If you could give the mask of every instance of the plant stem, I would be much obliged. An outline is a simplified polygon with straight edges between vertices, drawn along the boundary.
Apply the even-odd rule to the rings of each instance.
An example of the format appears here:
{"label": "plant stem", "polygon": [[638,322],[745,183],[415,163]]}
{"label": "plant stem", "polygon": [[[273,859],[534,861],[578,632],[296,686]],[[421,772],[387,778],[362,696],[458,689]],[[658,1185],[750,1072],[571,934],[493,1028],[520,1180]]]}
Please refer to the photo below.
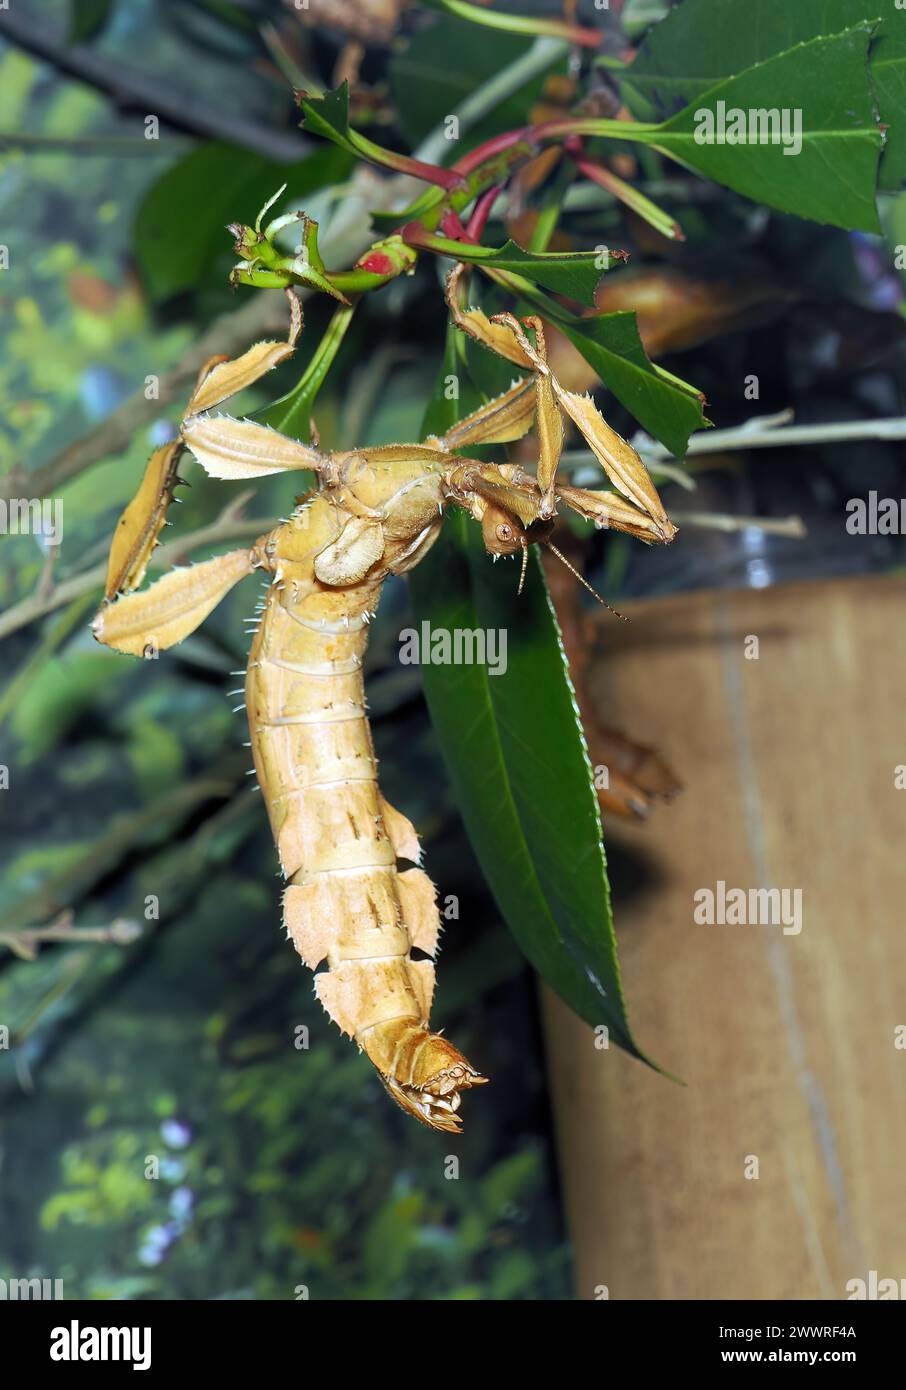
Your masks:
{"label": "plant stem", "polygon": [[729,533],[755,529],[767,534],[797,539],[805,538],[807,530],[800,516],[795,515],[779,518],[771,518],[752,516],[741,516],[723,513],[675,511],[671,508],[671,517],[680,527],[689,526]]}
{"label": "plant stem", "polygon": [[338,305],[309,362],[296,385],[290,392],[267,407],[257,418],[281,432],[308,443],[310,438],[312,408],[316,397],[337,354],[351,322],[358,301],[355,297],[347,304]]}
{"label": "plant stem", "polygon": [[[500,72],[467,96],[452,114],[456,117],[461,135],[535,78],[568,54],[568,45],[562,41],[539,36],[526,54],[514,62],[503,67]],[[446,119],[423,140],[414,153],[416,159],[437,163],[449,145]]]}
{"label": "plant stem", "polygon": [[[783,426],[779,422],[792,418],[792,412],[783,412],[778,415],[753,419],[740,426],[724,430],[712,430],[691,436],[686,455],[701,455],[737,450],[842,442],[859,439],[892,441],[906,439],[906,417],[896,417],[884,419]],[[633,443],[647,463],[674,458],[666,448],[640,432],[633,437]]]}
{"label": "plant stem", "polygon": [[521,34],[547,36],[564,40],[569,43],[591,48],[598,47],[603,37],[602,31],[571,25],[563,21],[487,10],[468,3],[464,0],[424,0],[429,7],[442,10],[477,24],[503,31]]}
{"label": "plant stem", "polygon": [[658,232],[669,239],[683,241],[685,237],[679,224],[669,213],[659,207],[637,188],[622,179],[610,170],[585,156],[581,152],[569,150],[570,154],[578,170],[582,175],[610,193],[621,202],[634,211]]}

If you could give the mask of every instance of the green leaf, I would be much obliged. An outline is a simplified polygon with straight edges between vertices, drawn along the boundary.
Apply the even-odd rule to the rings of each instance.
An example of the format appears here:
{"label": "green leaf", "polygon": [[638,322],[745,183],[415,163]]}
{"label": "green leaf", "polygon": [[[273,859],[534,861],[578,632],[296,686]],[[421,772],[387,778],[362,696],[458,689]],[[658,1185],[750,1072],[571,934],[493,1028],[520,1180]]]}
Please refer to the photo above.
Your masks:
{"label": "green leaf", "polygon": [[418,223],[406,225],[403,234],[406,243],[447,256],[454,260],[474,264],[487,271],[500,271],[517,274],[546,289],[587,305],[594,305],[596,287],[602,275],[623,257],[618,253],[597,250],[578,252],[528,252],[509,239],[499,250],[458,241],[426,232]]}
{"label": "green leaf", "polygon": [[[417,625],[427,621],[432,629],[496,629],[506,634],[507,671],[493,676],[485,665],[422,665],[427,700],[470,838],[489,885],[517,943],[542,976],[580,1016],[593,1025],[606,1024],[614,1041],[634,1056],[643,1057],[629,1030],[619,973],[599,815],[591,767],[553,609],[537,558],[532,557],[522,597],[516,596],[517,566],[490,563],[477,526],[462,513],[449,515],[438,543],[409,577]],[[439,386],[424,423],[424,433],[441,432],[478,401],[447,402]],[[457,338],[450,330],[441,381],[453,373],[467,386],[457,354]]]}
{"label": "green leaf", "polygon": [[219,277],[224,281],[233,263],[232,244],[226,225],[235,221],[253,224],[261,206],[283,182],[288,184],[288,197],[299,198],[346,178],[352,162],[346,154],[324,147],[288,166],[265,161],[260,156],[217,141],[193,151],[171,167],[149,190],[137,212],[134,240],[139,269],[151,297],[158,302],[178,293],[192,290]]}
{"label": "green leaf", "polygon": [[488,254],[487,248],[475,247],[458,253],[460,259],[477,263],[482,266],[521,274],[546,289],[587,305],[595,305],[595,291],[602,274],[620,259],[609,252],[603,257],[598,251],[536,253],[525,250],[509,239],[503,247]]}
{"label": "green leaf", "polygon": [[582,319],[559,319],[558,324],[573,344],[599,375],[602,381],[649,434],[663,443],[677,457],[684,456],[690,434],[710,424],[703,414],[703,399],[695,389],[674,376],[663,372],[650,361],[640,339],[635,313],[623,311]]}
{"label": "green leaf", "polygon": [[456,175],[437,166],[420,161],[377,144],[351,127],[349,121],[349,84],[344,81],[341,85],[319,97],[303,97],[300,102],[303,115],[302,126],[307,132],[321,136],[355,157],[446,187],[458,186],[461,181]]}
{"label": "green leaf", "polygon": [[319,97],[302,96],[300,106],[303,113],[303,128],[309,133],[318,135],[342,148],[357,158],[362,156],[354,141],[354,134],[349,123],[349,90],[347,82],[343,83]]}
{"label": "green leaf", "polygon": [[70,19],[67,40],[70,44],[83,43],[96,37],[106,25],[113,8],[113,0],[70,0]]}
{"label": "green leaf", "polygon": [[796,0],[795,5],[779,0],[759,5],[758,22],[754,24],[751,0],[685,0],[649,33],[630,67],[620,75],[623,92],[636,115],[643,119],[663,118],[689,103],[718,81],[815,37],[838,33],[861,22],[880,21],[870,53],[869,71],[879,103],[881,120],[889,126],[881,167],[881,187],[898,188],[906,179],[906,31],[902,13],[893,11],[892,0]]}
{"label": "green leaf", "polygon": [[899,25],[885,24],[871,51],[870,73],[878,100],[881,119],[888,126],[880,171],[880,188],[885,191],[900,190],[906,182],[906,25],[898,14]]}
{"label": "green leaf", "polygon": [[[654,129],[650,142],[687,166],[763,204],[820,222],[872,232],[880,231],[874,196],[881,139],[864,64],[871,31],[862,24],[839,35],[811,40],[710,87],[677,115]],[[781,143],[702,143],[702,112],[719,113],[718,103],[725,103],[724,110],[802,112],[801,150]]]}

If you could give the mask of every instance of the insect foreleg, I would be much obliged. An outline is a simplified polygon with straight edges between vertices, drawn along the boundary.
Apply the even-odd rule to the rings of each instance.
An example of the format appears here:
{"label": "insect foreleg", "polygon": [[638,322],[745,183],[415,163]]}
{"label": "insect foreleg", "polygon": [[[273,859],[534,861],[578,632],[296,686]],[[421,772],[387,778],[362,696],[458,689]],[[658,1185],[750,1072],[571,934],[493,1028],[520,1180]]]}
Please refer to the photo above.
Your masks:
{"label": "insect foreleg", "polygon": [[[539,341],[537,348],[529,341],[522,323],[511,313],[495,315],[492,322],[509,328],[522,351],[530,358],[552,401],[577,427],[615,488],[649,516],[655,524],[658,539],[666,542],[673,539],[677,529],[669,519],[644,463],[636,450],[605,421],[590,396],[579,395],[563,388],[547,363],[540,334],[540,320],[530,318],[526,321],[533,329]],[[539,482],[548,493],[554,484],[554,473],[542,480],[539,467]]]}
{"label": "insect foreleg", "polygon": [[[626,532],[650,544],[665,541],[663,527],[656,520],[614,491],[589,490],[562,485],[557,488],[557,496],[564,504],[601,528]],[[671,533],[677,533],[674,526]]]}
{"label": "insect foreleg", "polygon": [[472,445],[494,444],[513,442],[523,437],[531,427],[535,411],[534,381],[529,377],[515,383],[505,392],[462,419],[436,441],[444,451],[452,451]]}

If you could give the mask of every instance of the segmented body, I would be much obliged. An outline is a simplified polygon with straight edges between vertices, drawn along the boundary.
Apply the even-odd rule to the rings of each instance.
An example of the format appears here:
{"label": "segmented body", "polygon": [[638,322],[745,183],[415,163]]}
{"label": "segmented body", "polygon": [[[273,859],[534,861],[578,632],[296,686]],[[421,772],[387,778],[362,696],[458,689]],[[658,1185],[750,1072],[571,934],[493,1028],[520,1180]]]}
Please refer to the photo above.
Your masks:
{"label": "segmented body", "polygon": [[[316,991],[329,1016],[365,1050],[397,1104],[433,1128],[457,1132],[460,1091],[485,1081],[453,1045],[427,1027],[435,979],[431,960],[412,958],[413,948],[433,957],[440,929],[434,887],[420,867],[416,831],[380,794],[364,696],[363,663],[369,623],[387,576],[411,570],[435,541],[446,505],[461,507],[480,523],[486,548],[492,556],[522,554],[524,576],[528,545],[549,539],[558,501],[595,522],[653,541],[669,542],[675,533],[639,455],[600,417],[591,400],[563,390],[546,361],[541,320],[529,319],[534,344],[512,314],[487,317],[457,305],[459,268],[451,275],[448,302],[457,325],[494,352],[533,374],[429,441],[328,454],[256,422],[216,413],[216,407],[292,354],[302,325],[300,303],[291,295],[288,341],[256,343],[237,359],[213,358],[202,370],[175,440],[152,454],[138,492],[121,517],[111,545],[104,602],[91,627],[97,640],[125,654],[152,656],[186,639],[236,584],[257,570],[272,577],[247,669],[246,700],[254,759],[287,885],[284,901],[285,925],[304,961],[316,971]],[[319,487],[289,518],[252,546],[172,571],[139,592],[165,520],[184,446],[214,478],[239,480],[292,470],[314,470]],[[560,414],[574,421],[617,490],[601,492],[567,486],[555,480],[564,430]],[[514,465],[479,462],[461,454],[472,445],[503,444],[522,438],[537,416],[540,451],[536,477]],[[400,872],[399,857],[417,865]]]}
{"label": "segmented body", "polygon": [[[398,544],[381,522],[384,557],[361,580],[345,585],[327,584],[317,576],[318,558],[350,528],[364,531],[370,522],[357,513],[378,511],[374,504],[386,500],[388,514],[400,489],[399,470],[374,470],[357,457],[358,484],[316,496],[256,547],[258,562],[273,574],[250,656],[246,682],[246,701],[253,755],[287,887],[284,900],[285,925],[305,963],[313,970],[326,961],[314,984],[328,1015],[368,1054],[391,1093],[405,1107],[435,1127],[456,1129],[460,1088],[482,1080],[455,1048],[427,1028],[434,985],[434,964],[410,957],[413,945],[432,957],[437,947],[438,921],[434,886],[420,867],[398,871],[397,858],[419,859],[418,841],[411,823],[382,798],[365,701],[363,665],[369,625],[387,574],[410,567],[434,539],[440,521],[437,485],[414,503],[424,512],[425,526],[417,529],[419,544],[413,548],[410,520],[407,545]],[[419,463],[417,487],[424,489],[424,463]]]}

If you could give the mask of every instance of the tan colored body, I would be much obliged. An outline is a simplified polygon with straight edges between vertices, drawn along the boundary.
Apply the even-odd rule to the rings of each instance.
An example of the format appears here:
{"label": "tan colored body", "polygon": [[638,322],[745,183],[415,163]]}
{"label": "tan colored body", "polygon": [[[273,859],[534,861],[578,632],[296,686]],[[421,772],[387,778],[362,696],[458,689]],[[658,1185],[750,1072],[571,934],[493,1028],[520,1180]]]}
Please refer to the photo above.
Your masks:
{"label": "tan colored body", "polygon": [[[412,946],[434,956],[439,926],[433,883],[418,866],[398,873],[397,858],[418,860],[418,840],[409,821],[384,801],[377,783],[377,767],[366,713],[363,666],[369,626],[387,573],[407,567],[433,542],[439,528],[439,471],[426,487],[424,461],[416,460],[408,478],[404,464],[371,466],[361,454],[340,461],[341,476],[353,475],[339,490],[353,511],[318,494],[255,548],[273,577],[248,662],[246,703],[253,754],[287,888],[284,897],[284,922],[304,962],[313,969],[326,962],[314,985],[327,1013],[367,1054],[394,1095],[401,1087],[422,1118],[436,1127],[453,1128],[459,1086],[480,1080],[456,1049],[427,1029],[434,986],[434,964],[409,957]],[[409,517],[402,540],[385,539],[385,554],[366,580],[340,587],[323,583],[314,571],[318,560],[360,512],[399,514]],[[420,545],[409,554],[413,531]]]}
{"label": "tan colored body", "polygon": [[[415,566],[438,536],[445,506],[459,505],[479,522],[490,554],[514,554],[548,535],[560,499],[581,514],[648,540],[667,541],[675,534],[639,457],[598,415],[591,401],[563,391],[545,363],[541,325],[533,319],[537,348],[509,314],[492,323],[477,311],[452,311],[459,326],[533,375],[429,442],[327,454],[255,422],[216,413],[214,408],[292,353],[302,324],[294,298],[288,342],[257,344],[235,362],[216,359],[203,370],[176,441],[151,457],[141,489],[120,520],[111,549],[106,600],[92,627],[97,640],[125,653],[153,655],[187,637],[238,581],[257,571],[271,577],[247,668],[246,702],[253,755],[285,878],[284,921],[301,957],[316,974],[315,990],[328,1015],[364,1050],[399,1106],[435,1129],[458,1132],[460,1091],[485,1082],[461,1053],[428,1025],[434,987],[434,964],[411,953],[436,954],[439,926],[434,885],[418,865],[419,846],[412,824],[381,797],[365,703],[363,665],[369,625],[386,578]],[[316,472],[319,488],[297,506],[291,517],[252,546],[168,574],[146,591],[136,592],[164,521],[181,448],[188,448],[213,478],[246,479],[297,468]],[[561,411],[577,424],[619,491],[596,492],[557,485],[556,471],[563,434]],[[506,443],[524,435],[537,415],[540,452],[537,478],[519,468],[459,457],[470,444]]]}

